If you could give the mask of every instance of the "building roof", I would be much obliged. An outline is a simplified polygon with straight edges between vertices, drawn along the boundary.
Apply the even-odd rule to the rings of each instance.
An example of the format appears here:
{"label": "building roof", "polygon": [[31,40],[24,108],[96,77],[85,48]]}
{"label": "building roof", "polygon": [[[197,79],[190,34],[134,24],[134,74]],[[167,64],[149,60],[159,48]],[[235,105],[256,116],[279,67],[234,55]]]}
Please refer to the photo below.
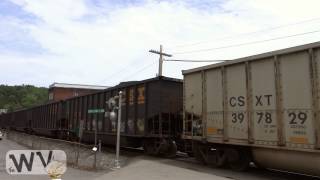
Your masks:
{"label": "building roof", "polygon": [[89,89],[102,90],[108,88],[109,88],[109,86],[105,86],[91,85],[86,85],[76,84],[60,83],[54,83],[48,87],[50,88],[48,89],[55,88],[67,88],[82,89]]}

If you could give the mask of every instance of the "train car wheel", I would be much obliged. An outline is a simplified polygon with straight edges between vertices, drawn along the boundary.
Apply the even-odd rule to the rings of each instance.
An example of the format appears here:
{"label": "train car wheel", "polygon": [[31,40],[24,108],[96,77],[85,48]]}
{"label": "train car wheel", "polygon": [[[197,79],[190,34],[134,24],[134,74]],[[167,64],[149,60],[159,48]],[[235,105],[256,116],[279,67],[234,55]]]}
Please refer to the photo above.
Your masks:
{"label": "train car wheel", "polygon": [[208,156],[208,160],[207,160],[209,165],[217,168],[220,168],[225,166],[227,162],[227,156],[224,149],[218,148],[210,148],[208,152],[209,152]]}
{"label": "train car wheel", "polygon": [[168,145],[167,151],[166,152],[165,157],[170,158],[172,158],[176,157],[177,150],[177,146],[175,142],[171,140],[169,140]]}
{"label": "train car wheel", "polygon": [[206,145],[203,145],[199,143],[195,143],[194,141],[193,146],[193,154],[196,159],[205,165],[207,165],[207,150]]}
{"label": "train car wheel", "polygon": [[156,143],[155,145],[154,141],[150,140],[146,140],[144,143],[143,148],[144,148],[144,152],[148,155],[156,155],[157,150]]}
{"label": "train car wheel", "polygon": [[236,171],[246,171],[249,167],[249,165],[251,161],[251,159],[249,155],[245,150],[229,149],[227,154],[228,162],[230,168]]}
{"label": "train car wheel", "polygon": [[187,152],[187,155],[190,157],[194,157],[194,153],[192,152]]}

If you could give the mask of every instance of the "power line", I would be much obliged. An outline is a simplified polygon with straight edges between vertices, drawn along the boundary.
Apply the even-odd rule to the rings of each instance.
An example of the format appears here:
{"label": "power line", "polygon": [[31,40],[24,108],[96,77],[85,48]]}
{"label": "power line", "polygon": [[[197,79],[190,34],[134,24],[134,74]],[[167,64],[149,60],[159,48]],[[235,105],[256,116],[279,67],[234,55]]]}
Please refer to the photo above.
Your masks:
{"label": "power line", "polygon": [[201,44],[210,43],[211,41],[215,41],[228,39],[237,37],[246,36],[252,34],[260,33],[262,32],[274,30],[286,27],[288,27],[303,24],[311,22],[320,20],[320,17],[316,18],[315,18],[302,21],[295,23],[286,24],[272,27],[250,32],[242,33],[236,35],[226,36],[221,38],[217,38],[209,41],[202,41],[194,43],[187,44],[174,46],[170,48],[188,47],[191,46],[195,46]]}
{"label": "power line", "polygon": [[122,72],[128,68],[134,63],[137,61],[133,61],[130,63],[126,66],[125,66],[118,71],[116,71],[105,78],[100,82],[104,82],[110,78],[111,78],[115,75],[120,73],[121,72]]}
{"label": "power line", "polygon": [[140,69],[134,73],[133,73],[126,77],[120,80],[121,81],[127,80],[128,78],[133,77],[139,73],[142,72],[153,65],[157,63],[155,62],[152,63],[147,65]]}
{"label": "power line", "polygon": [[164,61],[169,61],[184,62],[218,62],[229,61],[231,60],[184,60],[170,59],[166,60],[168,59],[164,59]]}
{"label": "power line", "polygon": [[284,36],[268,39],[256,41],[253,41],[249,42],[236,44],[225,46],[217,47],[213,48],[203,49],[187,51],[172,53],[175,54],[188,54],[201,52],[208,51],[212,51],[220,49],[224,49],[234,47],[244,46],[247,45],[261,43],[271,41],[282,39],[289,38],[293,37],[298,36],[309,34],[320,32],[320,30],[314,30],[316,31],[312,31],[303,33],[296,34],[285,36]]}

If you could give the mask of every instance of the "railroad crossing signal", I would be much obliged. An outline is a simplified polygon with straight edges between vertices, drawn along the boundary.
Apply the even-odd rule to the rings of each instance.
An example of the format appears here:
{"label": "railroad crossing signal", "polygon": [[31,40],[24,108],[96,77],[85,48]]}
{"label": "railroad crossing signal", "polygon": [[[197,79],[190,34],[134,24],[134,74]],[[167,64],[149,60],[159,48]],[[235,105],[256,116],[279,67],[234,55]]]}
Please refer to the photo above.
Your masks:
{"label": "railroad crossing signal", "polygon": [[[120,163],[119,159],[120,153],[120,137],[121,119],[121,108],[122,96],[123,92],[121,91],[119,91],[119,95],[111,98],[107,101],[106,102],[108,106],[108,110],[105,115],[110,118],[110,120],[115,121],[117,117],[117,131],[116,146],[116,150],[115,167],[113,168],[119,169],[120,167]],[[118,116],[115,112],[115,110],[118,110]],[[118,101],[115,100],[117,99]]]}
{"label": "railroad crossing signal", "polygon": [[117,105],[116,99],[120,98],[117,96],[111,98],[106,102],[110,111],[113,111],[118,108]]}

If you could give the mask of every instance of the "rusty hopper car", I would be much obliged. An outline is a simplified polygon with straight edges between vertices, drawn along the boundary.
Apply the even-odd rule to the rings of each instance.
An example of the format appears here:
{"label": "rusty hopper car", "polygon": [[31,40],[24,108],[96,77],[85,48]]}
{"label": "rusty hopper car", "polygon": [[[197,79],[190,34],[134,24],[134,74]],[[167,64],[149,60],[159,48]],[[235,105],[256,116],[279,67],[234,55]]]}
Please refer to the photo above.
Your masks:
{"label": "rusty hopper car", "polygon": [[10,125],[10,127],[14,127],[13,129],[17,130],[18,131],[25,131],[27,129],[28,125],[28,121],[26,121],[26,116],[27,118],[29,114],[28,110],[24,110],[26,109],[22,110],[13,113],[9,113],[8,116],[9,117],[10,117],[9,121],[7,121]]}
{"label": "rusty hopper car", "polygon": [[35,107],[32,108],[25,111],[27,112],[25,116],[15,120],[18,121],[24,121],[27,126],[24,131],[28,132],[33,133],[37,135],[42,135],[50,137],[57,137],[62,132],[60,131],[64,129],[62,124],[63,101],[56,101],[58,102],[54,102]]}
{"label": "rusty hopper car", "polygon": [[194,155],[205,162],[219,167],[228,164],[232,169],[242,170],[246,168],[251,160],[262,167],[315,175],[320,176],[320,97],[320,79],[319,75],[320,69],[320,42],[305,45],[243,58],[184,71],[184,129],[183,138],[192,142]]}
{"label": "rusty hopper car", "polygon": [[53,137],[57,135],[61,128],[61,123],[60,119],[61,119],[62,102],[53,102],[55,103],[50,103],[38,106],[28,109],[24,109],[11,112],[0,115],[0,120],[2,128],[9,128],[13,130],[20,131]]}
{"label": "rusty hopper car", "polygon": [[6,128],[4,127],[7,125],[4,124],[5,120],[4,115],[3,113],[1,116],[0,114],[0,129]]}
{"label": "rusty hopper car", "polygon": [[0,128],[9,128],[20,131],[24,131],[24,127],[25,129],[27,126],[27,122],[24,121],[24,117],[23,119],[20,118],[25,116],[27,112],[25,111],[27,110],[20,110],[22,111],[17,111],[13,113],[13,112],[2,114],[0,116],[0,124],[1,122]]}
{"label": "rusty hopper car", "polygon": [[97,134],[97,140],[100,140],[104,144],[114,145],[116,141],[116,120],[110,119],[105,112],[109,111],[106,102],[112,97],[119,94],[119,90],[123,92],[122,100],[121,104],[122,108],[121,121],[121,145],[128,147],[143,147],[148,154],[158,155],[175,156],[177,149],[176,141],[181,137],[183,123],[182,120],[182,95],[183,91],[182,80],[164,77],[157,77],[152,79],[130,82],[125,82],[106,90],[91,94],[72,98],[62,101],[53,102],[28,109],[21,110],[0,115],[0,126],[14,130],[30,133],[43,136],[72,140],[78,139],[80,129],[82,129],[82,141],[91,144],[95,142],[95,134]]}
{"label": "rusty hopper car", "polygon": [[74,132],[76,135],[81,125],[83,128],[82,142],[95,142],[95,131],[97,131],[97,140],[101,140],[103,144],[115,145],[116,121],[113,121],[103,113],[109,111],[106,102],[112,97],[119,94],[119,90],[123,92],[122,100],[121,129],[121,145],[129,147],[139,147],[144,146],[144,149],[150,154],[156,154],[175,155],[177,147],[174,141],[181,135],[182,129],[182,98],[183,88],[181,80],[164,77],[158,77],[141,81],[127,82],[122,83],[116,86],[97,93],[92,94],[69,99],[64,102],[64,113],[61,124],[65,132]]}
{"label": "rusty hopper car", "polygon": [[0,117],[0,128],[8,128],[10,126],[11,118],[12,114],[10,113],[3,113],[5,114],[1,114]]}
{"label": "rusty hopper car", "polygon": [[79,138],[80,127],[83,133],[81,138],[83,142],[91,143],[95,143],[95,134],[97,134],[97,140],[101,140],[103,144],[115,145],[116,124],[115,120],[108,117],[105,112],[109,111],[106,102],[112,97],[119,94],[119,90],[123,92],[122,100],[121,104],[122,108],[121,121],[121,145],[129,147],[143,147],[148,154],[158,155],[175,156],[177,149],[176,141],[181,137],[183,123],[182,120],[182,93],[183,91],[182,80],[164,77],[157,77],[152,79],[130,82],[125,82],[106,90],[91,94],[72,98],[62,101],[53,102],[28,109],[21,110],[0,115],[0,126],[14,130],[50,137],[73,140]]}

